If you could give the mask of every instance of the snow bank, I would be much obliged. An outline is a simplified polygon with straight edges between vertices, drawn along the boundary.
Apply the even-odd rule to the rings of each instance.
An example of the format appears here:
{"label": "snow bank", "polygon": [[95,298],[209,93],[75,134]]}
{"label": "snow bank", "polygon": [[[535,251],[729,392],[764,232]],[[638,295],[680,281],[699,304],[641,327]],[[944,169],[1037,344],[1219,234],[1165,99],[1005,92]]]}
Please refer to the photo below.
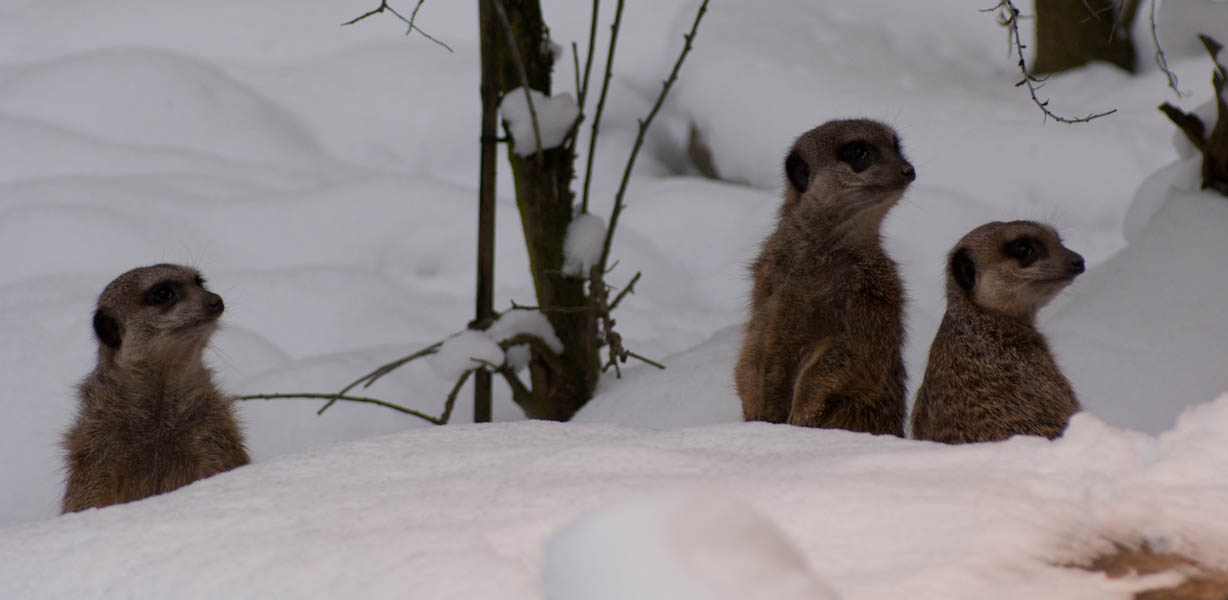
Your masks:
{"label": "snow bank", "polygon": [[[517,88],[506,93],[500,106],[501,115],[513,139],[513,146],[517,155],[526,156],[536,153],[538,149],[538,137],[540,133],[540,148],[544,150],[558,147],[576,123],[580,110],[574,98],[568,93],[547,96],[535,90],[528,90],[528,96],[524,92],[524,88]],[[536,116],[536,131],[533,119],[533,112]],[[532,112],[529,105],[531,96]]]}
{"label": "snow bank", "polygon": [[[715,580],[741,586],[745,568],[784,575],[801,586],[819,581],[844,598],[1124,598],[1147,582],[1114,579],[1062,565],[1083,561],[1121,541],[1189,554],[1213,568],[1228,568],[1228,490],[1222,479],[1228,460],[1222,433],[1228,425],[1227,397],[1191,409],[1172,430],[1156,437],[1112,427],[1086,413],[1075,416],[1063,439],[1017,438],[1000,443],[956,447],[847,432],[743,422],[660,432],[611,426],[535,422],[431,428],[314,450],[243,467],[155,498],[7,528],[0,537],[0,580],[6,596],[51,599],[89,597],[255,597],[486,598],[527,599],[565,592],[584,573],[612,579],[620,564],[642,576],[621,581],[620,590],[643,584],[709,585]],[[594,563],[600,557],[627,559],[621,563]],[[682,500],[662,500],[662,492],[678,494]]]}

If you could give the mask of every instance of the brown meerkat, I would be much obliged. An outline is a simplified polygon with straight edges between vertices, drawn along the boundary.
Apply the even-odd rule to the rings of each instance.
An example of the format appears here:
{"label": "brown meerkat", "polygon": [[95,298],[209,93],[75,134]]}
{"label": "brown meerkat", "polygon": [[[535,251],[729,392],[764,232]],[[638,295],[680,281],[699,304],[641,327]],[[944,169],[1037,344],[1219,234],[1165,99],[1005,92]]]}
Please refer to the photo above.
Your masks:
{"label": "brown meerkat", "polygon": [[931,347],[926,371],[913,409],[912,426],[914,438],[949,443],[980,442],[1002,440],[1018,434],[1043,436],[1052,439],[1061,435],[1071,414],[1081,410],[1071,387],[1054,360],[1043,335],[1035,328],[1035,314],[1085,269],[1083,257],[1064,246],[1054,228],[1030,221],[992,222],[976,228],[961,239],[951,251],[948,260],[946,313]]}
{"label": "brown meerkat", "polygon": [[162,493],[250,462],[232,408],[232,399],[221,394],[213,384],[210,370],[203,364],[202,353],[224,309],[222,298],[204,288],[204,281],[196,269],[175,265],[162,264],[130,270],[109,283],[99,298],[92,324],[99,343],[97,366],[79,385],[79,412],[63,443],[67,453],[67,484],[61,511],[71,512],[135,500]]}
{"label": "brown meerkat", "polygon": [[896,204],[915,177],[914,167],[904,158],[896,133],[886,125],[869,119],[830,121],[798,137],[784,161],[785,191],[776,229],[765,241],[751,269],[754,282],[744,340],[734,376],[745,419],[904,436],[905,372],[900,349],[904,334],[902,319],[903,289],[894,263],[881,247],[880,226],[890,208]]}

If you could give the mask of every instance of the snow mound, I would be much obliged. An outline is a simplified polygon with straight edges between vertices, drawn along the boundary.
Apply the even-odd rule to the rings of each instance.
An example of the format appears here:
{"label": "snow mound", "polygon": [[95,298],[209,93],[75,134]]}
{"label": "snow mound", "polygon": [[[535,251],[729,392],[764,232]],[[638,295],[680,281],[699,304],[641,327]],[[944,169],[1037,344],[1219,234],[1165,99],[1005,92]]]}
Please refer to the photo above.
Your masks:
{"label": "snow mound", "polygon": [[837,597],[816,579],[800,552],[770,520],[745,503],[719,495],[676,495],[657,498],[651,497],[603,508],[584,516],[552,537],[545,548],[543,588],[545,600],[823,600]]}
{"label": "snow mound", "polygon": [[148,147],[182,149],[228,159],[255,162],[311,161],[319,156],[315,140],[304,127],[281,109],[216,68],[196,59],[165,51],[148,49],[112,49],[62,58],[29,66],[0,85],[0,112],[57,124],[97,138]]}
{"label": "snow mound", "polygon": [[[512,136],[515,152],[521,156],[528,156],[537,152],[538,146],[537,136],[540,132],[541,149],[545,150],[559,146],[575,124],[580,110],[574,98],[568,93],[547,96],[535,90],[528,90],[528,96],[523,92],[524,88],[517,88],[506,93],[500,107],[501,114]],[[537,132],[534,128],[533,111],[537,120]],[[530,95],[533,106],[530,112],[529,99]]]}
{"label": "snow mound", "polygon": [[1181,410],[1197,397],[1210,397],[1228,390],[1228,357],[1223,340],[1228,339],[1228,305],[1224,301],[1228,272],[1222,267],[1222,257],[1228,255],[1228,202],[1219,194],[1160,190],[1166,198],[1124,251],[1084,275],[1064,293],[1066,299],[1041,326],[1084,407],[1115,425],[1157,434],[1171,426]]}

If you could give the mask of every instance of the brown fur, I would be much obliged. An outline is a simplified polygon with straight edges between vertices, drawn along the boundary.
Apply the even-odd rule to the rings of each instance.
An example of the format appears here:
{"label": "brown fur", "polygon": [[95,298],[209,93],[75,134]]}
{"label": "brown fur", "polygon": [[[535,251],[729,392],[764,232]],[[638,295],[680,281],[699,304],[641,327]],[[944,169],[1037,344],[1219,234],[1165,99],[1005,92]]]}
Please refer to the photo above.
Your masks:
{"label": "brown fur", "polygon": [[64,439],[69,473],[61,510],[69,512],[136,500],[168,491],[250,462],[231,405],[233,401],[216,390],[201,355],[224,307],[221,297],[206,290],[196,270],[176,265],[158,265],[131,270],[111,282],[100,296],[93,323],[99,343],[97,367],[79,385],[80,404],[77,420]]}
{"label": "brown fur", "polygon": [[[1035,314],[1084,270],[1083,257],[1063,246],[1056,232],[1046,225],[1025,221],[987,223],[966,235],[949,254],[947,310],[930,350],[926,372],[913,411],[912,425],[914,438],[950,443],[998,441],[1020,434],[1057,438],[1062,433],[1070,416],[1081,409],[1070,385],[1054,361],[1043,335],[1034,327]],[[1020,259],[1025,247],[1031,248],[1031,253]]]}
{"label": "brown fur", "polygon": [[[895,133],[884,124],[868,120],[831,121],[800,136],[785,161],[786,190],[777,228],[766,240],[751,270],[754,280],[749,319],[734,376],[745,419],[903,436],[905,373],[900,351],[904,333],[902,321],[903,289],[894,264],[881,248],[879,225],[916,176],[912,166],[903,158]],[[866,150],[864,158],[854,158],[853,147]]]}

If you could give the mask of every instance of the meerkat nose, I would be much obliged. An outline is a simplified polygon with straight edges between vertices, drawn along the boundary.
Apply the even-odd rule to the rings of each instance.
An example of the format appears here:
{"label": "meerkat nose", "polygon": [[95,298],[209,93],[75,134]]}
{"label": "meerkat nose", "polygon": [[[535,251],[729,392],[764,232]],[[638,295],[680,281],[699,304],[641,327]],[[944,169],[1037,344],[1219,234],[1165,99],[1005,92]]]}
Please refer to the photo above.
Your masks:
{"label": "meerkat nose", "polygon": [[901,169],[901,173],[908,182],[914,181],[916,177],[916,173],[914,168],[910,163],[905,163]]}
{"label": "meerkat nose", "polygon": [[1085,270],[1085,262],[1083,257],[1076,253],[1071,253],[1073,254],[1069,261],[1070,271],[1074,274],[1082,274]]}
{"label": "meerkat nose", "polygon": [[207,293],[206,302],[206,309],[209,314],[216,315],[220,315],[224,310],[224,303],[221,297],[213,293]]}

